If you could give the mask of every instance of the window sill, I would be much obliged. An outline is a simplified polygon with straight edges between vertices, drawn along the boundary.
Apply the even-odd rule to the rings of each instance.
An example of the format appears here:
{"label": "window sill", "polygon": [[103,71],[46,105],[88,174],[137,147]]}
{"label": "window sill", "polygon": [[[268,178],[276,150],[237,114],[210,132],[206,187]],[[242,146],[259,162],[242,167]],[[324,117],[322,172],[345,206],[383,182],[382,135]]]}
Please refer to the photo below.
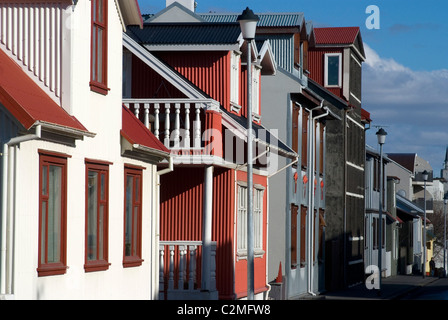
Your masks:
{"label": "window sill", "polygon": [[108,270],[108,269],[111,264],[106,261],[102,260],[104,261],[92,261],[88,262],[85,264],[84,265],[85,272],[89,272],[102,271]]}
{"label": "window sill", "polygon": [[123,262],[123,266],[124,268],[133,267],[137,267],[142,265],[143,259],[136,257],[126,257]]}
{"label": "window sill", "polygon": [[67,269],[69,267],[61,264],[56,264],[54,265],[47,265],[41,266],[37,268],[38,276],[38,277],[47,276],[60,275],[65,274]]}
{"label": "window sill", "polygon": [[91,91],[104,95],[107,95],[110,90],[106,85],[98,82],[92,81],[89,83]]}

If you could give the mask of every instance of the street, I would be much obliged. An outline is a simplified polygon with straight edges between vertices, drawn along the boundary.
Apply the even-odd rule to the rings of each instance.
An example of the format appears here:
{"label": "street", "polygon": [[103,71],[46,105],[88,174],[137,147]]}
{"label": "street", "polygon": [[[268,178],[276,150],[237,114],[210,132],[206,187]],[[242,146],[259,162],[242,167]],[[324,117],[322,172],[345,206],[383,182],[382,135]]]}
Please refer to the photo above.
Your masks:
{"label": "street", "polygon": [[420,286],[407,294],[399,300],[448,300],[448,278],[442,278],[435,281],[424,286]]}

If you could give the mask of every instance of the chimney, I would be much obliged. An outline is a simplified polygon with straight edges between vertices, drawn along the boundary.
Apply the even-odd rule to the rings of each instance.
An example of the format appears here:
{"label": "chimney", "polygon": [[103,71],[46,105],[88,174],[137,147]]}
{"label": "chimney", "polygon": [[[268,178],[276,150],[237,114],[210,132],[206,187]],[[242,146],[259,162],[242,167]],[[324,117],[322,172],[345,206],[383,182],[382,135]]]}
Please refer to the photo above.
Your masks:
{"label": "chimney", "polygon": [[195,12],[195,11],[197,4],[195,0],[166,0],[166,7],[170,6],[172,3],[176,2],[180,4],[189,10],[193,12]]}

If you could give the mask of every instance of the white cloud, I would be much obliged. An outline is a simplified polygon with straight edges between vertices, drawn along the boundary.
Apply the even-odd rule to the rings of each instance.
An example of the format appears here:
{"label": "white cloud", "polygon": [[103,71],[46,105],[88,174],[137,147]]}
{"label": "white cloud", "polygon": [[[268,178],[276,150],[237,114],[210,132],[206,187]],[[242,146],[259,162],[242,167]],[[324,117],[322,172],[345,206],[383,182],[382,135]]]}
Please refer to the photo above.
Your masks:
{"label": "white cloud", "polygon": [[[382,57],[365,43],[366,61],[363,66],[363,107],[370,112],[373,120],[372,125],[387,125],[386,129],[389,133],[385,147],[388,152],[416,152],[431,163],[437,175],[447,147],[448,143],[448,70],[444,69],[433,71],[419,71],[413,70],[399,63],[393,59]],[[368,142],[375,144],[374,130],[370,130]]]}

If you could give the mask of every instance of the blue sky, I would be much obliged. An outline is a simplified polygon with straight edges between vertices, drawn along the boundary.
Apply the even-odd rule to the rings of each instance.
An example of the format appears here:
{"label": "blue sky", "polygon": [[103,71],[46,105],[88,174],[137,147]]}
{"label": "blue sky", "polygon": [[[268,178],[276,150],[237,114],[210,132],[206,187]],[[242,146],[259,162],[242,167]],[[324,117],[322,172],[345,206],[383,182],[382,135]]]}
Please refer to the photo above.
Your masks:
{"label": "blue sky", "polygon": [[[384,125],[388,135],[384,148],[384,152],[415,152],[424,159],[428,160],[433,167],[435,175],[439,176],[448,141],[448,0],[428,0],[424,1],[408,0],[316,0],[312,1],[296,0],[277,0],[273,1],[257,0],[229,0],[225,1],[207,0],[197,0],[197,12],[242,12],[247,6],[255,12],[304,12],[306,21],[312,20],[315,27],[334,26],[359,26],[366,49],[367,59],[363,66],[363,107],[370,112],[373,119],[372,125]],[[143,13],[156,13],[165,7],[165,0],[138,0]],[[365,11],[369,5],[375,5],[379,8],[380,28],[369,30],[366,26],[366,19],[371,15]],[[376,143],[376,127],[367,132],[367,142],[374,147]]]}

